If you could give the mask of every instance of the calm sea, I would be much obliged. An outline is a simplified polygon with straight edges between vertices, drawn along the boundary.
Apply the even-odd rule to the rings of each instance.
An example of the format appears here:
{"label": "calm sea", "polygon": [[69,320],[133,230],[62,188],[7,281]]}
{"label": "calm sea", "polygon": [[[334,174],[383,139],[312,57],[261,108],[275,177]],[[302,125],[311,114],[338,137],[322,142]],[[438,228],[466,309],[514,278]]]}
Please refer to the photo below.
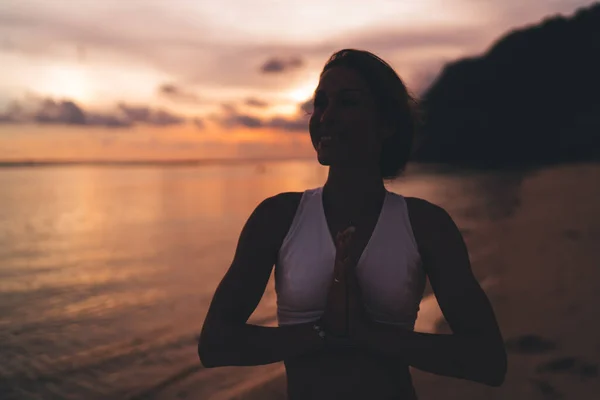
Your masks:
{"label": "calm sea", "polygon": [[[209,398],[256,378],[270,367],[202,370],[196,355],[196,340],[214,289],[230,264],[240,229],[255,206],[266,197],[284,191],[298,191],[323,185],[327,171],[312,160],[187,167],[81,167],[0,168],[0,399],[120,399],[152,397],[179,380],[194,376],[203,382],[198,398]],[[477,233],[518,208],[520,187],[526,172],[472,172],[413,167],[404,178],[388,186],[390,190],[403,194],[422,197],[446,208],[463,231],[474,259],[487,248],[476,241]],[[252,320],[264,324],[275,324],[275,299],[271,284]]]}

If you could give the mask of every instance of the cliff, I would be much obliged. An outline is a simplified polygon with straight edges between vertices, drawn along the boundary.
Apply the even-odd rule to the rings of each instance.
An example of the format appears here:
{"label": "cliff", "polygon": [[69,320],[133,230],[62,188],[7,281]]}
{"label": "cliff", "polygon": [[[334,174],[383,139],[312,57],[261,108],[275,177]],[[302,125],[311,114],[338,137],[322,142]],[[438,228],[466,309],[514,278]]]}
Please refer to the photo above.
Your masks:
{"label": "cliff", "polygon": [[600,3],[589,8],[579,10],[571,18],[552,17],[537,25],[513,31],[499,40],[483,55],[458,61],[446,66],[438,78],[422,97],[424,121],[415,152],[415,161],[490,166],[548,163],[581,160],[600,159]]}

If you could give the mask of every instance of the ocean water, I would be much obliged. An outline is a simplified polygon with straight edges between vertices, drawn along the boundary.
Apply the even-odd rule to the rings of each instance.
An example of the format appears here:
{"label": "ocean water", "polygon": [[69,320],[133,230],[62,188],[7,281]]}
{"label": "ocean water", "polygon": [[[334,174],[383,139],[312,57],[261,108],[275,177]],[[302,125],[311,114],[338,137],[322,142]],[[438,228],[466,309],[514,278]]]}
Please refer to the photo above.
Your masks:
{"label": "ocean water", "polygon": [[[300,191],[324,184],[327,171],[312,160],[228,165],[119,167],[74,166],[70,167],[0,168],[0,399],[111,399],[154,398],[183,379],[196,379],[203,383],[192,398],[221,398],[234,387],[243,387],[280,367],[202,369],[196,354],[196,340],[215,288],[231,262],[240,229],[255,206],[266,197],[285,191]],[[511,215],[518,207],[521,182],[533,171],[477,172],[413,166],[403,178],[389,185],[390,190],[406,195],[421,197],[447,208],[463,232],[476,268],[477,257],[489,250],[493,243],[478,241],[479,234],[496,221]],[[275,325],[275,296],[271,283],[251,321],[269,325]],[[478,278],[489,274],[480,268]]]}

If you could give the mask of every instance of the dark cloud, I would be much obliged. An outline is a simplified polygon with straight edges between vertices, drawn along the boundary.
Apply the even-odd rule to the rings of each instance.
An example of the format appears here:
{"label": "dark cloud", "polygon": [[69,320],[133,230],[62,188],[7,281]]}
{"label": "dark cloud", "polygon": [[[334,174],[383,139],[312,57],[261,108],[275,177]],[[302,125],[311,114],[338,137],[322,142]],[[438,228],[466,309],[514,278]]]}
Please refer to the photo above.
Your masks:
{"label": "dark cloud", "polygon": [[228,128],[244,127],[252,129],[265,128],[270,128],[287,132],[300,132],[307,131],[308,127],[308,122],[306,118],[300,117],[289,118],[281,117],[276,117],[269,119],[261,119],[257,117],[248,115],[231,115],[224,118],[219,121],[222,126]]}
{"label": "dark cloud", "polygon": [[252,116],[243,114],[230,113],[230,114],[223,117],[218,120],[222,127],[229,128],[243,127],[250,128],[259,128],[264,127],[263,121],[257,117]]}
{"label": "dark cloud", "polygon": [[[138,124],[161,126],[179,125],[186,122],[185,118],[163,109],[153,109],[147,106],[131,105],[120,103],[112,113],[102,113],[87,111],[72,100],[57,100],[49,98],[30,98],[24,103],[12,102],[4,112],[0,112],[0,123],[27,123],[96,126],[115,128],[128,127]],[[209,119],[227,129],[243,127],[252,129],[269,128],[286,132],[303,132],[307,130],[308,124],[307,112],[312,103],[310,100],[298,105],[298,113],[291,117],[277,116],[265,119],[252,115],[239,112],[236,107],[230,104],[222,104],[222,113],[204,118],[197,117],[189,120],[195,127],[201,130],[206,128],[205,120]]]}
{"label": "dark cloud", "polygon": [[220,105],[222,109],[226,114],[230,114],[238,112],[236,106],[230,103],[224,103]]}
{"label": "dark cloud", "polygon": [[246,98],[245,104],[252,107],[261,108],[266,108],[269,104],[265,101],[255,98],[248,98],[247,100]]}
{"label": "dark cloud", "polygon": [[23,113],[22,107],[19,103],[12,101],[14,102],[9,103],[6,110],[0,112],[0,124],[15,123],[19,122],[19,118]]}
{"label": "dark cloud", "polygon": [[167,95],[171,95],[179,93],[179,88],[173,84],[164,84],[159,87],[159,93]]}
{"label": "dark cloud", "polygon": [[75,102],[67,99],[59,100],[32,96],[20,102],[12,102],[5,111],[0,113],[0,123],[26,123],[95,126],[114,128],[129,127],[138,123],[157,126],[166,126],[180,124],[186,122],[183,117],[162,109],[153,109],[143,106],[131,106],[124,104],[119,104],[114,112],[102,113],[85,110]]}
{"label": "dark cloud", "polygon": [[141,123],[158,126],[178,125],[186,121],[184,118],[168,111],[161,109],[154,109],[144,106],[131,106],[122,103],[118,105],[120,111],[124,114],[127,119],[133,123]]}
{"label": "dark cloud", "polygon": [[193,103],[201,103],[200,97],[194,93],[174,84],[170,83],[162,84],[158,89],[158,93],[162,96],[176,102]]}
{"label": "dark cloud", "polygon": [[87,125],[104,126],[104,127],[113,128],[129,127],[133,125],[133,122],[128,120],[123,117],[119,115],[103,114],[96,113],[92,114],[88,114],[86,120]]}
{"label": "dark cloud", "polygon": [[277,129],[288,132],[306,132],[308,129],[308,120],[304,117],[300,116],[295,118],[287,119],[289,118],[276,117],[267,122],[267,126],[271,128]]}
{"label": "dark cloud", "polygon": [[71,100],[56,101],[52,99],[44,99],[41,103],[41,105],[35,112],[33,116],[33,121],[43,124],[50,124],[54,123],[72,125],[86,125],[86,116],[83,110]]}
{"label": "dark cloud", "polygon": [[199,118],[194,118],[192,121],[192,122],[199,130],[203,130],[205,127],[205,123],[203,119]]}
{"label": "dark cloud", "polygon": [[266,61],[261,67],[261,72],[266,73],[280,73],[289,70],[298,68],[303,65],[303,61],[297,57],[292,57],[288,59],[278,58],[271,58]]}
{"label": "dark cloud", "polygon": [[306,132],[308,129],[308,117],[304,107],[306,107],[306,103],[302,103],[298,105],[298,111],[295,116],[289,117],[277,116],[266,119],[262,119],[258,117],[247,114],[239,113],[232,107],[225,109],[223,115],[213,115],[211,119],[223,127],[229,129],[239,127],[243,127],[252,129],[265,128],[269,128],[285,132]]}
{"label": "dark cloud", "polygon": [[18,122],[14,120],[14,119],[9,113],[3,112],[5,113],[0,113],[0,124],[4,124]]}
{"label": "dark cloud", "polygon": [[100,126],[113,128],[130,126],[132,123],[122,116],[89,112],[84,109],[72,100],[58,100],[50,98],[41,98],[32,96],[21,102],[12,102],[4,113],[0,114],[0,123],[27,123],[48,124],[69,125],[92,126]]}

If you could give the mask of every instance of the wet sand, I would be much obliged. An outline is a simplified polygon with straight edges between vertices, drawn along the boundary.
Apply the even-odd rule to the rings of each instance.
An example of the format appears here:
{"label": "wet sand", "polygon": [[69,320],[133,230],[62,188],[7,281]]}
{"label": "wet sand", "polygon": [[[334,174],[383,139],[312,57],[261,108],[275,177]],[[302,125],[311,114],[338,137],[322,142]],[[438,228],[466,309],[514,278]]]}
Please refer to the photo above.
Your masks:
{"label": "wet sand", "polygon": [[[495,251],[484,256],[473,265],[475,271],[487,270],[491,277],[490,284],[485,289],[493,305],[506,342],[509,356],[509,370],[504,385],[499,388],[489,388],[478,384],[436,376],[418,371],[413,372],[420,399],[597,399],[600,392],[599,366],[600,358],[600,255],[600,168],[596,166],[574,166],[530,176],[523,182],[520,205],[511,218],[498,222],[485,236],[478,239],[492,241],[497,244]],[[447,331],[441,322],[439,330]],[[545,197],[547,201],[537,201]]]}

